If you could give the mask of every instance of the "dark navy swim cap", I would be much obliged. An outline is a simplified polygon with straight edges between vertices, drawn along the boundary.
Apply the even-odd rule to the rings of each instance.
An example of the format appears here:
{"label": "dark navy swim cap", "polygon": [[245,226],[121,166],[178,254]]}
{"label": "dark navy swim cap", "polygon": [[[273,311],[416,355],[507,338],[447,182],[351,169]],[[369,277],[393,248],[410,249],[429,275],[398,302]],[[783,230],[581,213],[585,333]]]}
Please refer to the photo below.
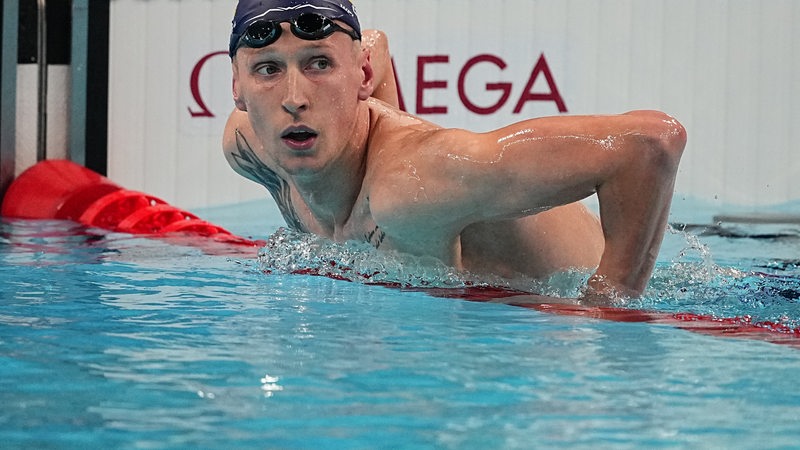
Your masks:
{"label": "dark navy swim cap", "polygon": [[315,13],[333,20],[339,20],[348,25],[360,36],[361,30],[354,6],[350,0],[239,0],[232,23],[232,29],[229,46],[229,54],[232,58],[236,52],[239,41],[249,26],[255,21],[261,19],[276,22],[284,22],[294,18],[303,13]]}

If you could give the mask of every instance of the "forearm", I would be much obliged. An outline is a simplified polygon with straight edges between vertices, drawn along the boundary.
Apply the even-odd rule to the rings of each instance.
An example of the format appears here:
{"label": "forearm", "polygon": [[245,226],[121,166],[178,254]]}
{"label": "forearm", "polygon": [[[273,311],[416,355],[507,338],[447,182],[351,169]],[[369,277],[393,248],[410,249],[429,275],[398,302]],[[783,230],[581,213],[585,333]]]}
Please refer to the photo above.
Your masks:
{"label": "forearm", "polygon": [[593,294],[635,296],[639,295],[644,291],[652,273],[667,223],[678,163],[685,143],[682,127],[675,136],[642,137],[639,142],[624,150],[630,153],[614,175],[598,186],[601,219],[606,243],[602,259],[595,275],[589,282],[589,292]]}
{"label": "forearm", "polygon": [[623,180],[616,180],[600,187],[598,193],[602,226],[605,239],[605,247],[601,261],[595,276],[590,281],[590,289],[596,293],[607,294],[620,294],[626,296],[637,296],[643,292],[650,277],[656,261],[667,222],[674,182],[666,177],[633,176]]}

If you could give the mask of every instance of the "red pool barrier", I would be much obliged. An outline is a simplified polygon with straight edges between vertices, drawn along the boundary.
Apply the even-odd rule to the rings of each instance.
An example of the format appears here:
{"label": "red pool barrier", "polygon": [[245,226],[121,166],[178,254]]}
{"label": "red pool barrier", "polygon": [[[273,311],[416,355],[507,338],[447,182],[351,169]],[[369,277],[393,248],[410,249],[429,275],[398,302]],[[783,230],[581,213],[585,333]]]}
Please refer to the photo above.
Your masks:
{"label": "red pool barrier", "polygon": [[[190,243],[218,253],[218,249],[209,248],[209,241],[242,247],[250,247],[254,251],[264,245],[263,241],[250,240],[234,235],[223,228],[202,220],[193,214],[175,207],[156,197],[139,192],[125,189],[93,171],[67,160],[46,160],[38,163],[20,174],[9,187],[3,200],[2,217],[29,219],[55,219],[70,220],[89,226],[120,232],[158,237],[203,237],[208,239],[194,241],[182,239],[181,243]],[[243,252],[240,247],[235,253]]]}

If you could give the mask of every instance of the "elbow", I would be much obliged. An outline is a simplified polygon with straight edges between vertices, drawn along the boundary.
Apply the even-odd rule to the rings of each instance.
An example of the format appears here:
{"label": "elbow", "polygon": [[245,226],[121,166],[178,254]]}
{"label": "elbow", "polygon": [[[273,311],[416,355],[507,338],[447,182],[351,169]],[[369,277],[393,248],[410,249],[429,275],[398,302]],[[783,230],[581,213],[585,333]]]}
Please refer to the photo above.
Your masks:
{"label": "elbow", "polygon": [[653,155],[657,155],[657,159],[664,168],[672,171],[676,171],[686,145],[687,139],[687,132],[683,125],[676,119],[662,112],[656,111],[636,111],[628,114],[641,116],[642,122],[642,134],[647,142],[647,146],[653,153]]}
{"label": "elbow", "polygon": [[677,164],[681,158],[687,142],[687,132],[683,125],[675,118],[665,114],[663,114],[659,139],[661,147],[670,154]]}

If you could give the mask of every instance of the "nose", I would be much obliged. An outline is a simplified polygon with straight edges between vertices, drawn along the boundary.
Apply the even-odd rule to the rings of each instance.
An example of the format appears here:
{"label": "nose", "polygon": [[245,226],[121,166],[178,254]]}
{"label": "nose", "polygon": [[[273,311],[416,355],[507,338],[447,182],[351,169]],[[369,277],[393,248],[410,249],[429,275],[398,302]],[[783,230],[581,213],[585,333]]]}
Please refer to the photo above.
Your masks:
{"label": "nose", "polygon": [[288,69],[286,89],[282,103],[283,109],[291,115],[296,116],[307,109],[309,105],[307,91],[306,81],[301,72],[296,69]]}

